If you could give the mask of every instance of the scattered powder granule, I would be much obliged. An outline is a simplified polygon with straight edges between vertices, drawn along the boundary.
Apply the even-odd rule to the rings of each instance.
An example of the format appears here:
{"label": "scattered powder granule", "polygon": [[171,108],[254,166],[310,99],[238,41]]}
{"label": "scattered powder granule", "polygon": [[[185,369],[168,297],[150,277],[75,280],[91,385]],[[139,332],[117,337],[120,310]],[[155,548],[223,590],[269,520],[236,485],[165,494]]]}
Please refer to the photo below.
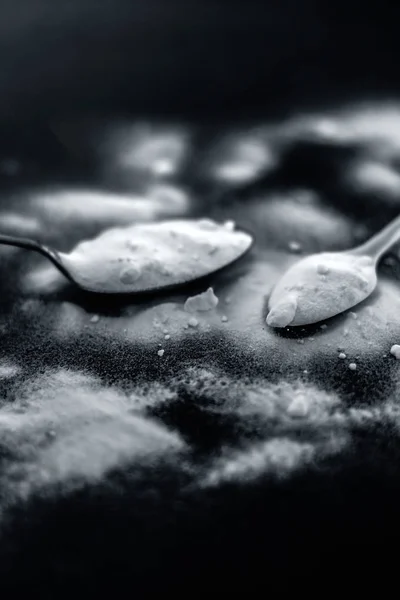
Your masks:
{"label": "scattered powder granule", "polygon": [[356,313],[351,311],[348,314],[348,316],[356,320],[358,317]]}
{"label": "scattered powder granule", "polygon": [[184,305],[184,310],[188,312],[193,312],[208,311],[213,309],[217,306],[219,301],[217,297],[214,292],[212,287],[209,287],[206,291],[195,296],[189,297],[186,301]]}
{"label": "scattered powder granule", "polygon": [[323,330],[327,329],[328,325],[324,324],[323,323],[320,327],[321,330]]}
{"label": "scattered powder granule", "polygon": [[355,371],[357,367],[356,363],[350,363],[349,365],[349,369]]}
{"label": "scattered powder granule", "polygon": [[228,317],[225,315],[224,314],[221,318],[222,323],[223,322],[227,322],[228,321]]}
{"label": "scattered powder granule", "polygon": [[95,323],[99,322],[100,318],[99,315],[93,315],[90,320],[91,323]]}
{"label": "scattered powder granule", "polygon": [[169,340],[171,336],[169,335],[171,334],[166,334],[164,337],[165,340]]}
{"label": "scattered powder granule", "polygon": [[188,324],[190,327],[194,327],[194,328],[198,326],[199,322],[195,317],[191,317],[188,322]]}
{"label": "scattered powder granule", "polygon": [[223,224],[224,228],[228,231],[234,231],[235,229],[235,222],[232,220],[228,220]]}
{"label": "scattered powder granule", "polygon": [[390,352],[397,360],[400,360],[400,345],[399,345],[396,344],[391,347]]}
{"label": "scattered powder granule", "polygon": [[300,243],[299,243],[295,241],[290,241],[288,247],[289,245],[289,249],[293,252],[299,252],[301,251],[301,247]]}
{"label": "scattered powder granule", "polygon": [[158,356],[161,357],[164,355],[165,351],[164,349],[161,349],[157,351]]}
{"label": "scattered powder granule", "polygon": [[342,351],[339,355],[340,360],[341,359],[345,359],[346,358],[346,354],[343,352]]}

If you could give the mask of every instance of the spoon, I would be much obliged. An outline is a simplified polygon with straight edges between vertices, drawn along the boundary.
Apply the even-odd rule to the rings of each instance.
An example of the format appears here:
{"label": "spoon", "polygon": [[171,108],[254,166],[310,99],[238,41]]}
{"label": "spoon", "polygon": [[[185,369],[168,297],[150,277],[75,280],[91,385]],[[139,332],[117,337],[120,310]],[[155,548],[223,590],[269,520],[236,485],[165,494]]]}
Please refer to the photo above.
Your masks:
{"label": "spoon", "polygon": [[[159,273],[152,272],[146,279],[140,277],[134,264],[135,232],[140,237],[140,225],[124,228],[107,230],[93,240],[82,242],[68,254],[56,250],[33,239],[0,234],[0,243],[35,251],[43,255],[69,280],[83,290],[96,293],[115,294],[154,292],[164,289],[173,288],[210,275],[221,270],[234,263],[250,250],[255,238],[248,233],[240,230],[219,232],[225,227],[219,225],[215,228],[217,237],[216,242],[217,251],[223,247],[218,239],[225,239],[225,253],[217,252],[212,256],[196,256],[198,264],[189,266],[184,270],[167,271],[162,261],[175,260],[178,255],[177,251],[168,253],[165,246],[165,232],[162,239],[161,223],[149,225],[144,225],[141,229],[160,228],[153,233],[153,247],[157,240],[161,251],[161,260],[157,261]],[[126,245],[130,243],[130,257],[125,258],[127,251]],[[227,245],[231,237],[236,244]],[[133,240],[126,240],[127,232]],[[179,256],[185,256],[181,249]],[[186,223],[180,220],[181,225]],[[167,240],[171,246],[172,241]],[[156,246],[153,251],[158,251]],[[203,231],[203,237],[207,233]]]}
{"label": "spoon", "polygon": [[266,321],[270,327],[302,326],[316,323],[342,313],[363,301],[373,292],[377,284],[377,265],[383,254],[400,240],[400,215],[365,243],[351,250],[338,252],[325,252],[310,255],[300,260],[290,267],[274,287],[268,302],[269,312]]}

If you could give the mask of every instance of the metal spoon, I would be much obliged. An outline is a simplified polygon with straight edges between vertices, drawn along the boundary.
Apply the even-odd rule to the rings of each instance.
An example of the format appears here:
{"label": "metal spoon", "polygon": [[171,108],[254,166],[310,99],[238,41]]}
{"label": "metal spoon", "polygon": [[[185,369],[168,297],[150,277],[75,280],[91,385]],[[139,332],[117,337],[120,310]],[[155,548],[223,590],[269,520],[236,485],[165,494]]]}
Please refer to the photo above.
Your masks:
{"label": "metal spoon", "polygon": [[364,244],[348,251],[313,254],[300,260],[290,267],[274,287],[268,303],[269,312],[266,321],[269,326],[274,327],[296,326],[312,324],[330,318],[351,308],[366,299],[373,291],[377,284],[377,265],[383,254],[400,240],[400,215]]}
{"label": "metal spoon", "polygon": [[231,249],[229,260],[216,264],[213,260],[213,269],[207,264],[201,264],[197,272],[193,271],[182,279],[170,281],[166,280],[154,285],[140,286],[140,282],[136,282],[131,288],[125,284],[117,283],[113,281],[101,282],[89,279],[83,269],[79,254],[73,251],[69,254],[58,251],[37,241],[28,238],[5,235],[0,234],[0,244],[8,245],[34,251],[43,255],[68,279],[83,290],[96,293],[111,294],[125,294],[155,292],[159,290],[177,287],[220,271],[238,260],[248,252],[253,245],[254,239],[249,233],[237,229],[236,231],[242,235],[242,245]]}

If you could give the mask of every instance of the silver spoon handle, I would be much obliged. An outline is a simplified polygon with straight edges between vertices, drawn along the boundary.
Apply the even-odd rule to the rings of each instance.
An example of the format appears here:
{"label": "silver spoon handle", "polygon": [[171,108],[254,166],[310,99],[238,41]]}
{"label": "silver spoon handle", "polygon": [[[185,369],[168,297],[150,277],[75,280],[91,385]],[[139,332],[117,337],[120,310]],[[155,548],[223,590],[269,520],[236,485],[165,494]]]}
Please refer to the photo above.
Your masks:
{"label": "silver spoon handle", "polygon": [[389,223],[389,224],[363,244],[354,249],[351,253],[358,255],[368,255],[378,261],[384,253],[395,244],[400,241],[400,214],[399,216]]}
{"label": "silver spoon handle", "polygon": [[35,241],[28,238],[18,237],[0,234],[0,244],[9,245],[26,249],[32,250],[43,253],[43,248],[40,243]]}
{"label": "silver spoon handle", "polygon": [[28,238],[5,235],[6,234],[0,234],[0,244],[8,245],[34,251],[40,253],[52,262],[56,268],[64,274],[68,279],[72,279],[70,274],[63,264],[59,253],[35,240]]}

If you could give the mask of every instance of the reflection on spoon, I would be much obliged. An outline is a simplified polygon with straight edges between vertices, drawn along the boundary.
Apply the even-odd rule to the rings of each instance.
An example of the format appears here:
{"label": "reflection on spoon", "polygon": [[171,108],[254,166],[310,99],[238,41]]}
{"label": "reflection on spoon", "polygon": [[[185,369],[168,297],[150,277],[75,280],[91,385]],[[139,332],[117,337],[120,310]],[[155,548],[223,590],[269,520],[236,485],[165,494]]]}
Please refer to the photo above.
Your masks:
{"label": "reflection on spoon", "polygon": [[299,261],[289,268],[274,288],[269,300],[269,311],[266,321],[269,326],[274,327],[298,326],[312,324],[332,317],[351,308],[366,299],[373,291],[377,284],[376,267],[383,254],[400,239],[400,216],[364,244],[352,250],[342,252],[320,253],[309,256]]}

